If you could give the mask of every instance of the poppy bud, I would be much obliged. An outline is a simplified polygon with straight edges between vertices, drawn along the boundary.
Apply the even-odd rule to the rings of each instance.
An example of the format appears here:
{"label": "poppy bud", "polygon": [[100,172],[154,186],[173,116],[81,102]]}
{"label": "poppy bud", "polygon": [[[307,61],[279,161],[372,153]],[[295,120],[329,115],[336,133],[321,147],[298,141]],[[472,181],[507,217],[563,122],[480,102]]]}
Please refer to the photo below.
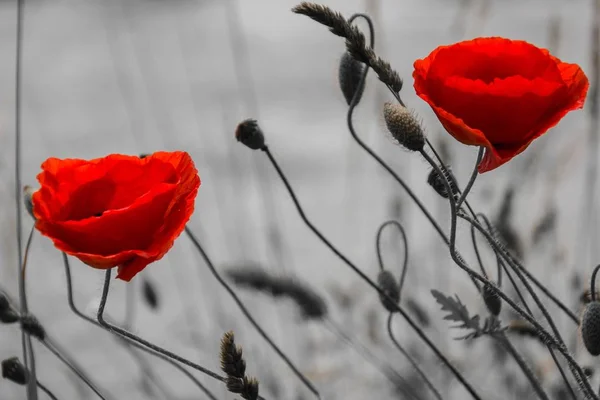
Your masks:
{"label": "poppy bud", "polygon": [[46,335],[45,330],[36,317],[30,314],[21,317],[21,326],[23,330],[32,336],[42,341],[45,339]]}
{"label": "poppy bud", "polygon": [[444,177],[445,176],[446,179],[450,185],[453,195],[456,195],[458,192],[458,185],[456,180],[449,166],[447,166],[442,170],[445,175],[443,176],[438,173],[436,169],[432,169],[428,177],[427,183],[442,197],[447,199],[449,196],[444,183]]}
{"label": "poppy bud", "polygon": [[485,284],[482,293],[483,299],[488,309],[492,315],[497,316],[500,314],[502,303],[501,299],[499,298],[497,294],[493,292],[490,284]]}
{"label": "poppy bud", "polygon": [[144,299],[151,309],[156,310],[159,304],[158,298],[158,294],[153,284],[145,278],[142,282],[142,291]]}
{"label": "poppy bud", "polygon": [[13,357],[2,361],[1,365],[2,371],[2,375],[4,378],[9,380],[20,385],[26,385],[29,379],[29,373],[25,366],[21,363],[17,357]]}
{"label": "poppy bud", "polygon": [[30,216],[35,219],[35,217],[33,211],[33,206],[32,197],[34,192],[35,192],[33,188],[27,185],[23,187],[23,199],[25,206],[26,209]]}
{"label": "poppy bud", "polygon": [[394,301],[392,302],[391,300],[380,294],[380,300],[385,309],[391,312],[396,312],[400,296],[399,289],[398,285],[394,277],[391,272],[386,270],[382,270],[378,275],[377,281],[379,286],[386,295]]}
{"label": "poppy bud", "polygon": [[263,133],[256,120],[252,119],[248,119],[241,122],[237,127],[235,132],[235,136],[237,140],[251,149],[255,150],[262,149],[265,145],[265,141]]}
{"label": "poppy bud", "polygon": [[7,324],[14,323],[18,321],[19,321],[20,317],[19,313],[15,310],[12,308],[8,308],[0,311],[0,322]]}
{"label": "poppy bud", "polygon": [[600,355],[600,302],[592,302],[587,305],[582,317],[581,324],[581,333],[584,344],[589,353],[594,356]]}
{"label": "poppy bud", "polygon": [[339,84],[347,104],[350,105],[355,94],[357,95],[356,105],[360,102],[364,89],[364,84],[361,85],[361,79],[366,67],[365,64],[358,61],[347,52],[345,52],[340,60],[338,76]]}
{"label": "poppy bud", "polygon": [[384,106],[384,117],[388,130],[397,141],[403,146],[409,150],[414,151],[418,151],[422,150],[425,144],[425,137],[421,125],[416,119],[412,112],[402,105],[394,103],[386,102]]}

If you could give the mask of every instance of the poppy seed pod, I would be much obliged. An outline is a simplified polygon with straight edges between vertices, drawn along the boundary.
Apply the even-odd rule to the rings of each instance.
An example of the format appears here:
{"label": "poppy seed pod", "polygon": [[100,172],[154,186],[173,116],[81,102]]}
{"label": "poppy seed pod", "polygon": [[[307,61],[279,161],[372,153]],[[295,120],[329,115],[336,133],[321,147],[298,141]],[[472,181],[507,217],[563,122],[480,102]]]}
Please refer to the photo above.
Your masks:
{"label": "poppy seed pod", "polygon": [[6,308],[8,309],[0,310],[0,322],[3,323],[8,324],[17,322],[20,318],[20,316],[18,312],[12,308]]}
{"label": "poppy seed pod", "polygon": [[581,320],[581,333],[584,344],[589,353],[594,356],[600,355],[600,302],[591,302],[586,307]]}
{"label": "poppy seed pod", "polygon": [[348,105],[350,105],[355,95],[357,96],[356,105],[360,102],[364,89],[364,84],[361,84],[361,79],[366,67],[365,64],[360,62],[355,59],[346,51],[341,58],[339,66],[338,79],[341,90]]}
{"label": "poppy seed pod", "polygon": [[399,104],[386,102],[383,113],[387,128],[394,138],[403,146],[409,150],[414,151],[418,151],[422,150],[425,144],[425,137],[421,126],[411,111]]}
{"label": "poppy seed pod", "polygon": [[499,298],[497,294],[493,292],[490,284],[485,284],[482,293],[483,299],[488,309],[492,315],[497,316],[500,314],[502,303],[501,299]]}
{"label": "poppy seed pod", "polygon": [[20,385],[24,385],[28,383],[29,379],[29,373],[25,366],[21,363],[17,357],[12,357],[1,362],[2,375],[4,378]]}
{"label": "poppy seed pod", "polygon": [[265,146],[265,142],[264,135],[256,120],[252,119],[247,119],[238,124],[235,131],[235,136],[238,142],[240,142],[251,149],[256,150],[261,149]]}
{"label": "poppy seed pod", "polygon": [[449,195],[444,182],[444,177],[444,175],[449,184],[453,195],[455,196],[458,192],[458,185],[456,180],[449,166],[446,166],[444,170],[441,171],[445,172],[443,176],[438,173],[436,169],[432,169],[428,177],[427,183],[442,197],[448,199]]}
{"label": "poppy seed pod", "polygon": [[391,312],[396,312],[398,302],[400,298],[400,294],[398,285],[392,273],[386,270],[383,270],[379,272],[377,279],[379,286],[386,295],[393,300],[393,302],[389,299],[380,294],[380,300],[385,309]]}

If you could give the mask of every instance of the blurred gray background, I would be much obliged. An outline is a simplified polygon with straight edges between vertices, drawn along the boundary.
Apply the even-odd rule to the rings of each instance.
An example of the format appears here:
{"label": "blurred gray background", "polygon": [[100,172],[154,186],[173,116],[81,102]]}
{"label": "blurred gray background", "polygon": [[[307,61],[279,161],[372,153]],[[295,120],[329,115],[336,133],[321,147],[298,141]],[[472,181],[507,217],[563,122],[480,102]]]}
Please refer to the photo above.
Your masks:
{"label": "blurred gray background", "polygon": [[[273,152],[296,189],[310,219],[361,268],[374,278],[377,272],[374,238],[379,223],[397,217],[408,230],[411,258],[404,298],[418,303],[433,320],[427,332],[488,399],[527,398],[519,388],[528,386],[512,361],[496,361],[490,340],[483,337],[471,345],[451,340],[461,332],[451,331],[429,292],[432,287],[449,294],[458,293],[473,313],[486,313],[467,277],[451,262],[446,249],[426,220],[397,184],[351,140],[346,127],[346,104],[337,83],[337,65],[344,49],[343,41],[315,22],[291,12],[296,0],[129,0],[113,1],[26,1],[23,75],[23,183],[35,186],[40,164],[48,157],[96,158],[111,153],[135,154],[165,149],[189,151],[203,179],[190,225],[222,272],[232,266],[259,265],[274,273],[295,275],[326,297],[332,321],[410,377],[415,375],[400,354],[392,347],[385,330],[386,315],[375,294],[315,238],[303,224],[265,156],[234,142],[236,124],[246,117],[258,118]],[[581,291],[598,256],[595,210],[586,203],[595,190],[586,177],[587,166],[597,157],[588,111],[573,112],[511,163],[479,177],[470,197],[475,208],[496,218],[510,202],[513,211],[503,216],[529,269],[576,310]],[[442,128],[427,105],[413,93],[412,63],[438,46],[477,36],[504,36],[546,47],[566,62],[577,63],[591,76],[593,0],[323,0],[346,16],[365,11],[375,19],[376,49],[406,79],[402,97],[421,117],[428,136],[444,154],[463,186],[476,160],[476,149],[459,145]],[[184,235],[164,259],[148,267],[129,284],[113,281],[107,313],[117,321],[123,320],[127,287],[135,298],[134,331],[145,338],[217,371],[220,335],[232,328],[245,350],[249,373],[261,380],[261,394],[270,399],[311,399],[311,395],[259,337],[210,273]],[[50,333],[116,399],[147,399],[138,365],[110,335],[76,318],[68,309],[62,257],[47,238],[36,235],[30,255],[27,280],[30,307]],[[240,290],[243,299],[263,325],[321,391],[324,399],[398,398],[385,378],[349,349],[321,323],[303,321],[291,303]],[[17,295],[14,187],[14,72],[16,1],[0,2],[0,286]],[[429,169],[423,159],[396,146],[385,131],[381,107],[393,98],[372,73],[354,121],[359,135],[375,148],[410,185],[448,229],[448,204],[425,184]],[[61,399],[94,399],[94,394],[76,384],[73,375],[41,346],[37,346],[38,376]],[[411,350],[448,398],[465,399],[466,393],[448,377],[432,354],[397,317],[394,328],[401,343]],[[97,306],[104,274],[72,260],[77,302],[91,316]],[[148,359],[175,399],[205,398],[187,378],[161,361]],[[549,389],[560,383],[557,372],[539,343],[515,340]],[[22,354],[17,326],[0,326],[0,359]],[[576,327],[555,313],[580,363],[594,366],[582,350]],[[397,236],[389,234],[383,245],[388,268],[399,272],[402,250]],[[153,282],[161,299],[158,312],[151,311],[138,295],[143,279]],[[0,381],[0,400],[24,400],[26,392],[8,381]],[[468,226],[459,227],[461,251],[473,262]],[[211,379],[198,375],[222,399],[236,398]],[[536,234],[540,222],[553,220],[549,234]],[[23,235],[27,235],[33,221],[24,213]],[[515,190],[512,202],[505,201],[508,189]]]}

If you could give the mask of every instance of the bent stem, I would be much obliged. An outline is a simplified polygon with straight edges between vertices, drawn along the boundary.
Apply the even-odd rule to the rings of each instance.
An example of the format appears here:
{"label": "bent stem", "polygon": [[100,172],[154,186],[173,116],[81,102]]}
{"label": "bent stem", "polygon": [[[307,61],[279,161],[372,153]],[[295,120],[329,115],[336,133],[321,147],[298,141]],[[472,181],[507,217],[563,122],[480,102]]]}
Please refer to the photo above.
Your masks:
{"label": "bent stem", "polygon": [[425,333],[399,305],[392,299],[374,282],[337,249],[310,221],[305,214],[303,209],[298,200],[292,187],[267,146],[263,146],[262,150],[267,156],[280,177],[297,209],[300,216],[309,229],[341,260],[357,274],[370,286],[384,298],[391,302],[394,306],[395,310],[399,312],[417,334],[437,356],[442,362],[448,368],[471,395],[475,399],[481,400],[481,398],[463,376],[428,337]]}
{"label": "bent stem", "polygon": [[318,399],[321,399],[321,395],[312,382],[302,373],[282,350],[277,346],[266,332],[262,328],[246,308],[233,289],[225,282],[217,271],[212,262],[196,237],[186,225],[185,230],[187,235],[204,260],[213,275],[221,285],[225,289],[235,302],[240,310],[261,336],[288,366],[298,378]]}
{"label": "bent stem", "polygon": [[[527,313],[506,295],[492,284],[489,280],[481,276],[467,266],[462,257],[456,250],[455,245],[456,238],[457,216],[456,204],[450,198],[451,218],[451,228],[450,253],[453,260],[458,266],[474,278],[484,284],[490,285],[490,290],[499,297],[501,298],[522,316],[536,327],[543,338],[556,347],[566,359],[575,378],[580,385],[586,392],[586,396],[593,399],[599,399],[591,387],[587,378],[566,347],[560,334],[547,311],[535,293],[530,287],[527,282],[523,282],[540,309],[547,319],[556,337],[551,335],[531,316]],[[439,175],[442,171],[425,151],[421,149],[421,154],[427,162],[429,162]],[[445,176],[442,181],[449,192],[450,185]],[[514,269],[515,273],[520,276],[518,269]]]}
{"label": "bent stem", "polygon": [[77,363],[67,356],[64,350],[60,349],[54,341],[48,337],[43,340],[39,341],[52,353],[75,374],[90,389],[102,400],[106,400],[106,398],[100,391],[97,387],[83,371],[81,367],[77,365]]}
{"label": "bent stem", "polygon": [[127,331],[109,323],[104,318],[104,311],[110,287],[111,269],[107,269],[105,275],[105,280],[99,307],[97,314],[97,319],[100,324],[107,329],[141,344],[155,351],[165,355],[181,363],[199,371],[213,378],[224,382],[225,378],[205,368],[186,359],[168,351],[149,342]]}
{"label": "bent stem", "polygon": [[417,399],[419,398],[418,394],[415,390],[415,386],[406,381],[406,379],[390,365],[380,360],[364,345],[356,340],[354,340],[339,326],[332,319],[323,319],[324,326],[340,338],[361,357],[384,375],[394,386],[396,388],[402,391],[404,395],[411,397],[409,398]]}
{"label": "bent stem", "polygon": [[379,228],[377,232],[376,239],[376,252],[380,269],[380,270],[384,270],[384,266],[382,254],[381,249],[381,236],[386,226],[393,225],[397,227],[400,232],[402,239],[404,251],[403,265],[402,267],[401,274],[398,287],[399,295],[399,299],[400,299],[406,276],[409,256],[409,250],[406,233],[402,225],[398,221],[394,220],[390,220],[383,223]]}
{"label": "bent stem", "polygon": [[[139,350],[161,359],[176,368],[188,377],[193,382],[212,400],[217,400],[217,398],[193,375],[186,369],[172,359],[166,356],[161,353],[146,347],[128,338],[119,335],[109,328],[104,327],[95,320],[82,313],[76,306],[74,300],[71,274],[70,270],[70,266],[67,255],[63,252],[63,262],[65,269],[67,288],[68,303],[71,310],[75,315],[91,324],[100,328],[108,332],[116,337],[120,341],[127,345],[137,348]],[[224,381],[225,378],[217,379]]]}
{"label": "bent stem", "polygon": [[442,397],[440,393],[433,383],[429,379],[426,373],[422,370],[418,364],[410,355],[401,345],[397,340],[394,335],[393,331],[392,326],[393,317],[394,313],[390,313],[388,318],[387,325],[387,331],[390,338],[394,344],[396,348],[400,351],[409,362],[425,383],[434,395],[438,400],[442,400]]}

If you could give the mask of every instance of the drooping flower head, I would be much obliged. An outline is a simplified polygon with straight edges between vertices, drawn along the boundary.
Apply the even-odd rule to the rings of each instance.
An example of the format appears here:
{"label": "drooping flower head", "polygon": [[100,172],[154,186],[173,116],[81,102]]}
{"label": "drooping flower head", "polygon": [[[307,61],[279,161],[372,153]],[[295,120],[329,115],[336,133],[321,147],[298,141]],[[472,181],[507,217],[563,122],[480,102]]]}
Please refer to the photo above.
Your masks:
{"label": "drooping flower head", "polygon": [[429,104],[447,131],[460,142],[470,145],[484,146],[487,152],[478,167],[480,173],[492,170],[505,163],[526,149],[533,141],[558,123],[569,111],[583,107],[589,85],[588,79],[578,65],[565,63],[553,56],[547,51],[524,41],[518,41],[495,37],[489,37],[460,42],[449,46],[440,46],[425,58],[415,61],[413,74],[415,93]]}
{"label": "drooping flower head", "polygon": [[93,160],[48,158],[42,165],[42,171],[37,177],[41,187],[32,196],[33,207],[37,229],[52,240],[58,249],[78,258],[94,268],[103,269],[118,267],[118,278],[128,281],[149,264],[162,258],[172,246],[175,240],[181,233],[194,210],[194,203],[200,184],[198,173],[188,153],[178,152],[158,152],[144,158],[115,154]]}

